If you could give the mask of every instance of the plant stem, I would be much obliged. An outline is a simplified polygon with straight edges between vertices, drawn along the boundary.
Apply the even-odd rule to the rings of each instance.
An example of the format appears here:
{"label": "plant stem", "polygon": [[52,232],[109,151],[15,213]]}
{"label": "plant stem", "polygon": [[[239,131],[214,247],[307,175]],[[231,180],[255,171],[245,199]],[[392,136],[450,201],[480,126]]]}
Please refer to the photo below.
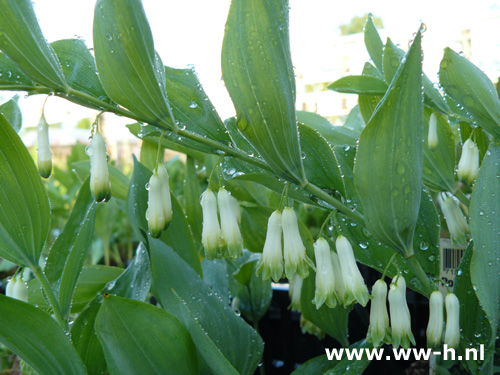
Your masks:
{"label": "plant stem", "polygon": [[422,285],[427,297],[436,289],[416,258],[414,254],[413,254],[405,258],[410,268],[413,272]]}
{"label": "plant stem", "polygon": [[63,317],[57,299],[52,289],[48,280],[39,265],[29,265],[35,275],[39,280],[42,287],[48,299],[54,314],[57,321],[62,327],[65,331],[69,331],[68,325],[67,321]]}
{"label": "plant stem", "polygon": [[470,201],[460,189],[456,189],[456,191],[452,194],[456,195],[454,196],[459,199],[461,203],[462,203],[467,207],[469,207],[470,203]]}

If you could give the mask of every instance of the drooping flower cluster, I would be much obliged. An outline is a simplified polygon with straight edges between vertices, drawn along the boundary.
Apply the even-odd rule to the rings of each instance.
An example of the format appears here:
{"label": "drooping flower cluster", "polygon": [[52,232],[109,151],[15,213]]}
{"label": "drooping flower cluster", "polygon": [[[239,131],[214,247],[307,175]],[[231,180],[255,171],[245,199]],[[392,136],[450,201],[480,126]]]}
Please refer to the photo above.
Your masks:
{"label": "drooping flower cluster", "polygon": [[[427,335],[427,343],[430,348],[436,348],[440,346],[443,340],[444,319],[443,318],[443,297],[440,291],[435,291],[430,295],[429,306],[429,320],[426,333]],[[460,305],[457,296],[453,293],[448,293],[444,300],[444,304],[446,307],[446,329],[444,337],[444,342],[448,348],[457,348],[460,340],[460,327],[459,323],[460,315]]]}
{"label": "drooping flower cluster", "polygon": [[50,148],[49,133],[49,125],[46,120],[44,115],[42,113],[39,123],[37,127],[38,144],[37,153],[37,163],[40,176],[44,178],[50,177],[52,169],[52,153]]}
{"label": "drooping flower cluster", "polygon": [[91,170],[90,171],[90,190],[96,202],[107,202],[111,197],[111,185],[110,181],[106,153],[106,145],[104,139],[100,133],[96,131],[93,135],[88,149],[88,153],[90,157]]}
{"label": "drooping flower cluster", "polygon": [[[226,189],[220,188],[216,196],[209,187],[201,196],[201,203],[203,215],[202,243],[205,250],[205,257],[210,260],[222,257],[228,257],[237,258],[242,254],[243,246],[239,225],[241,218],[239,203]],[[219,209],[220,221],[220,226],[217,209]]]}
{"label": "drooping flower cluster", "polygon": [[5,296],[17,299],[24,302],[28,302],[28,285],[24,282],[23,277],[21,273],[15,275],[8,281],[5,292]]}
{"label": "drooping flower cluster", "polygon": [[471,138],[464,142],[462,149],[462,153],[461,157],[459,161],[457,173],[459,179],[463,181],[467,181],[471,183],[477,178],[479,169],[479,161],[480,159],[479,150],[477,146]]}
{"label": "drooping flower cluster", "polygon": [[148,225],[149,234],[154,238],[158,238],[171,222],[173,214],[172,207],[169,184],[169,177],[166,169],[163,164],[159,164],[155,170],[149,181],[148,204],[148,208],[146,212],[146,217]]}
{"label": "drooping flower cluster", "polygon": [[457,201],[452,196],[443,194],[439,195],[438,200],[445,218],[451,237],[453,241],[459,244],[466,244],[466,234],[470,232],[469,226],[465,217],[461,210]]}
{"label": "drooping flower cluster", "polygon": [[283,273],[284,268],[287,279],[291,279],[296,274],[305,279],[309,274],[309,267],[314,267],[313,263],[306,254],[306,250],[300,234],[297,217],[292,208],[286,206],[281,213],[278,209],[270,217],[268,224],[267,234],[262,256],[257,267],[257,273],[262,273],[265,280],[271,276],[276,282],[280,279]]}

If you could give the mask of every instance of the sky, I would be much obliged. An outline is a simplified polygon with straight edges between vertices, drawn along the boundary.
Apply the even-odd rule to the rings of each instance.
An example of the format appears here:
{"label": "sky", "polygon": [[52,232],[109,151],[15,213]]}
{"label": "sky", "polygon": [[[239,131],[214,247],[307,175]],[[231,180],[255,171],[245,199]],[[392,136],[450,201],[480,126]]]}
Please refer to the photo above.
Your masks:
{"label": "sky", "polygon": [[[427,42],[433,56],[431,69],[436,67],[443,50],[459,29],[488,16],[491,12],[500,10],[499,4],[488,0],[476,0],[472,2],[441,0],[400,1],[394,0],[387,1],[359,0],[341,2],[332,0],[290,0],[290,28],[292,59],[296,64],[307,64],[319,59],[322,51],[339,35],[339,25],[348,22],[354,16],[371,12],[383,20],[386,31],[396,43],[405,44],[423,21],[427,26],[423,43],[425,52]],[[225,21],[230,5],[230,0],[142,0],[151,27],[156,47],[165,65],[182,68],[193,64],[208,95],[223,118],[232,115],[234,110],[221,81],[220,57]],[[35,0],[34,5],[43,33],[49,42],[66,38],[80,37],[87,41],[88,47],[92,45],[93,0]],[[29,98],[28,102],[41,107],[41,98],[35,99]],[[77,116],[85,115],[85,111],[77,110]],[[54,122],[61,119],[54,113]],[[53,107],[59,107],[55,98]]]}

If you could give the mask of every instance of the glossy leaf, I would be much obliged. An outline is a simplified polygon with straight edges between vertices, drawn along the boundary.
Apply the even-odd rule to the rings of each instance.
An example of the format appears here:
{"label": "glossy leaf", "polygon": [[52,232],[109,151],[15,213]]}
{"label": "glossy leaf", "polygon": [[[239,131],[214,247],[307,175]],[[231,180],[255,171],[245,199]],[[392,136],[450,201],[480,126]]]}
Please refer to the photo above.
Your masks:
{"label": "glossy leaf", "polygon": [[339,79],[327,87],[327,88],[340,93],[346,93],[368,95],[384,95],[388,87],[386,83],[382,80],[377,78],[365,75],[361,75],[357,76],[353,75],[351,76],[347,76]]}
{"label": "glossy leaf", "polygon": [[[145,303],[110,295],[106,296],[97,316],[95,326],[100,341],[103,347],[109,369],[111,374],[136,374],[140,373],[170,375],[194,375],[199,374],[198,365],[194,344],[187,330],[175,317],[155,306]],[[144,329],[150,326],[155,329]]]}
{"label": "glossy leaf", "polygon": [[298,122],[317,131],[326,139],[329,144],[334,145],[349,145],[354,146],[356,145],[356,141],[359,137],[359,132],[353,130],[347,127],[341,126],[335,126],[325,118],[315,113],[303,111],[297,111]]}
{"label": "glossy leaf", "polygon": [[151,239],[149,243],[155,288],[155,295],[161,303],[162,307],[179,319],[187,328],[195,343],[203,373],[218,374],[237,374],[248,375],[253,374],[261,358],[263,346],[260,336],[215,295],[211,290],[199,277],[171,248],[160,241]]}
{"label": "glossy leaf", "polygon": [[383,71],[385,78],[386,82],[390,83],[395,75],[400,65],[400,60],[404,57],[404,53],[400,48],[396,47],[390,38],[388,38],[384,47],[383,54]]}
{"label": "glossy leaf", "polygon": [[45,269],[44,271],[52,287],[58,296],[60,309],[64,317],[69,315],[72,298],[77,282],[91,246],[94,231],[95,213],[97,204],[91,195],[88,179],[82,186],[72,212],[63,230],[50,249]]}
{"label": "glossy leaf", "polygon": [[4,116],[0,114],[0,239],[0,256],[16,264],[25,266],[37,264],[49,230],[50,210],[47,193],[31,156],[14,129]]}
{"label": "glossy leaf", "polygon": [[446,48],[439,72],[440,82],[444,89],[447,95],[451,96],[457,103],[465,109],[477,124],[492,135],[496,137],[500,137],[500,100],[494,85],[486,75],[478,68],[468,60],[450,49]]}
{"label": "glossy leaf", "polygon": [[4,53],[0,52],[0,88],[10,87],[15,86],[23,86],[30,89],[34,88],[35,84],[30,77],[20,70],[18,66],[7,57]]}
{"label": "glossy leaf", "polygon": [[382,41],[377,31],[371,15],[371,13],[367,19],[364,30],[364,39],[365,45],[371,59],[379,71],[379,72],[383,72],[383,50],[384,46]]}
{"label": "glossy leaf", "polygon": [[148,226],[145,214],[147,209],[148,191],[146,190],[146,186],[152,174],[152,172],[139,162],[134,155],[133,157],[134,163],[134,168],[131,180],[131,183],[127,199],[127,211],[130,224],[142,241],[146,242],[147,238],[147,230]]}
{"label": "glossy leaf", "polygon": [[0,105],[0,112],[12,126],[16,132],[20,131],[22,124],[22,114],[18,104],[19,95],[15,95],[12,99]]}
{"label": "glossy leaf", "polygon": [[0,5],[2,11],[0,14],[0,23],[2,26],[2,31],[0,34],[0,49],[16,64],[28,75],[37,82],[48,87],[53,87],[65,91],[69,88],[66,82],[59,62],[54,52],[43,36],[35,15],[32,2],[28,0],[1,0]]}
{"label": "glossy leaf", "polygon": [[140,162],[150,170],[152,170],[155,168],[157,159],[158,151],[158,144],[151,142],[144,141],[141,145],[140,158]]}
{"label": "glossy leaf", "polygon": [[142,4],[140,0],[98,0],[95,7],[93,35],[96,61],[100,79],[105,90],[112,100],[144,118],[146,121],[161,123],[164,127],[173,126],[169,116],[170,110],[167,97],[163,65],[155,51],[151,31]]}
{"label": "glossy leaf", "polygon": [[399,70],[382,102],[361,134],[356,160],[355,173],[355,184],[363,206],[368,230],[379,240],[397,249],[404,254],[410,254],[412,250],[411,246],[419,209],[421,196],[423,153],[422,146],[423,124],[423,100],[421,88],[422,60],[420,42],[422,36],[418,33],[407,55],[406,62]]}
{"label": "glossy leaf", "polygon": [[196,242],[201,244],[202,222],[202,213],[201,206],[199,202],[201,195],[200,181],[196,172],[194,159],[188,156],[186,159],[186,169],[184,187],[184,202],[185,212],[195,240]]}
{"label": "glossy leaf", "polygon": [[228,280],[229,277],[227,269],[227,264],[225,260],[219,259],[215,259],[210,261],[206,259],[202,260],[203,277],[203,281],[213,290],[214,294],[219,296],[223,304],[229,305],[230,301],[229,281]]}
{"label": "glossy leaf", "polygon": [[474,244],[474,249],[471,262],[471,281],[480,304],[485,312],[492,331],[493,341],[499,324],[500,299],[500,259],[498,252],[500,245],[500,218],[498,214],[500,207],[500,202],[497,196],[500,186],[500,168],[499,164],[500,156],[500,147],[495,143],[491,141],[489,149],[482,163],[472,196],[470,208],[470,226]]}
{"label": "glossy leaf", "polygon": [[295,370],[290,375],[303,375],[318,374],[322,374],[336,364],[336,360],[329,360],[326,355],[321,355],[308,360],[302,364]]}
{"label": "glossy leaf", "polygon": [[304,157],[303,162],[306,172],[307,179],[318,187],[331,190],[338,190],[340,194],[345,195],[345,190],[337,160],[330,146],[324,138],[319,133],[307,126],[299,124],[300,140],[302,152]]}
{"label": "glossy leaf", "polygon": [[242,211],[241,230],[245,248],[253,252],[262,253],[266,236],[269,217],[274,210],[267,207],[248,207],[244,206]]}
{"label": "glossy leaf", "polygon": [[305,182],[305,176],[301,158],[295,111],[295,82],[290,53],[288,30],[288,1],[282,0],[271,2],[263,0],[251,1],[238,0],[232,2],[227,20],[222,52],[222,72],[225,83],[236,109],[239,129],[276,173],[281,176],[290,176],[298,182]]}
{"label": "glossy leaf", "polygon": [[0,341],[20,357],[40,375],[87,375],[86,369],[72,345],[70,339],[54,319],[40,309],[26,303],[5,296],[0,294]]}

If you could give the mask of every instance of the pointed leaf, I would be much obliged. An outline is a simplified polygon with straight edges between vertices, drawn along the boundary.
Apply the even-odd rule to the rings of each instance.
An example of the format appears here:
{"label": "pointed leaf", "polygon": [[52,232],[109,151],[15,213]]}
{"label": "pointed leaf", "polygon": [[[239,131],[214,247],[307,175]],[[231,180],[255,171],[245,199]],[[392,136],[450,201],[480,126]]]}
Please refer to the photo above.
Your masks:
{"label": "pointed leaf", "polygon": [[288,29],[288,1],[284,0],[273,1],[259,0],[253,1],[237,0],[232,2],[227,20],[222,52],[222,70],[225,83],[236,109],[239,129],[276,173],[282,176],[289,176],[300,183],[305,181],[304,169],[302,164],[295,111],[295,83],[290,53]]}
{"label": "pointed leaf", "polygon": [[422,59],[420,42],[422,36],[418,33],[407,55],[405,64],[399,69],[378,109],[362,132],[359,143],[355,169],[355,184],[363,206],[368,230],[379,240],[397,249],[405,254],[411,254],[413,235],[418,216],[422,187],[422,175],[423,153],[422,146],[423,124],[423,97],[421,89]]}
{"label": "pointed leaf", "polygon": [[371,14],[370,14],[367,19],[365,26],[364,33],[364,41],[368,52],[371,59],[379,71],[379,72],[383,72],[383,50],[384,46],[373,21]]}
{"label": "pointed leaf", "polygon": [[15,95],[12,99],[0,105],[0,112],[12,126],[16,132],[20,131],[22,124],[22,114],[18,104],[19,95]]}
{"label": "pointed leaf", "polygon": [[0,88],[5,88],[5,86],[22,86],[34,88],[35,84],[29,76],[25,73],[13,62],[5,55],[5,53],[0,52]]}
{"label": "pointed leaf", "polygon": [[367,95],[384,95],[388,87],[386,83],[382,80],[377,78],[365,75],[361,75],[357,76],[353,75],[354,76],[347,76],[339,79],[327,87],[327,88],[340,93],[347,93]]}
{"label": "pointed leaf", "polygon": [[186,159],[186,167],[184,189],[184,205],[187,218],[196,242],[201,244],[202,222],[202,210],[199,201],[201,194],[200,181],[196,172],[194,159],[188,156]]}
{"label": "pointed leaf", "polygon": [[37,264],[49,231],[50,211],[47,193],[31,156],[14,129],[4,116],[0,114],[0,244],[0,256],[14,263],[25,266]]}
{"label": "pointed leaf", "polygon": [[359,137],[359,132],[344,126],[335,126],[325,118],[315,113],[303,111],[297,111],[298,122],[315,130],[321,134],[330,145],[348,145],[355,146],[356,142]]}

